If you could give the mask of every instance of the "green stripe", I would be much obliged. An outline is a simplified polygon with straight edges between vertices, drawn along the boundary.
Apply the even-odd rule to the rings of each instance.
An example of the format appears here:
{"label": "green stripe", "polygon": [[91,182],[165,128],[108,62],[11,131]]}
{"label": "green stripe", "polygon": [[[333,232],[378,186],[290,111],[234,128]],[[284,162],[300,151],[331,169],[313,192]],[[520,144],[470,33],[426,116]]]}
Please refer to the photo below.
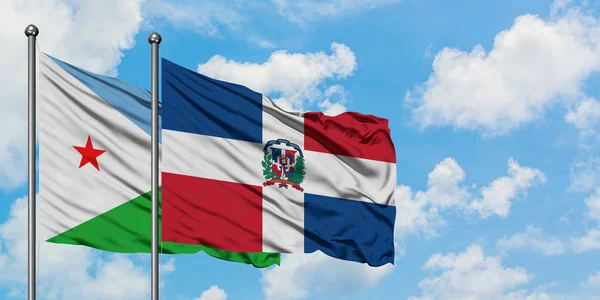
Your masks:
{"label": "green stripe", "polygon": [[[48,242],[63,244],[82,245],[106,251],[120,253],[151,253],[151,191],[121,205],[105,213],[87,221],[60,234],[48,240]],[[252,265],[259,268],[263,268],[275,264],[280,265],[280,253],[253,253],[231,252],[205,246],[165,242],[159,243],[159,252],[166,254],[192,254],[202,251],[216,258]],[[161,233],[161,227],[159,223],[159,238]],[[159,190],[159,206],[161,194]],[[161,213],[159,207],[159,221]]]}

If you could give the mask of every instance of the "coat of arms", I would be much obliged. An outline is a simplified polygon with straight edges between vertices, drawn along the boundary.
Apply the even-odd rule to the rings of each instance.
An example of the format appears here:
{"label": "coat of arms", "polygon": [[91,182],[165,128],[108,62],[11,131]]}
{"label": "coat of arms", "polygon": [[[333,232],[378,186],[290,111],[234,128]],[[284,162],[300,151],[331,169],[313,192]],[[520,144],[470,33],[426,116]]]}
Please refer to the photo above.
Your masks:
{"label": "coat of arms", "polygon": [[288,185],[300,191],[304,191],[300,185],[303,181],[305,176],[305,168],[303,154],[299,146],[284,139],[278,139],[267,142],[264,147],[264,158],[262,162],[263,170],[263,175],[266,180],[262,185],[269,186],[277,184],[279,188],[288,188]]}

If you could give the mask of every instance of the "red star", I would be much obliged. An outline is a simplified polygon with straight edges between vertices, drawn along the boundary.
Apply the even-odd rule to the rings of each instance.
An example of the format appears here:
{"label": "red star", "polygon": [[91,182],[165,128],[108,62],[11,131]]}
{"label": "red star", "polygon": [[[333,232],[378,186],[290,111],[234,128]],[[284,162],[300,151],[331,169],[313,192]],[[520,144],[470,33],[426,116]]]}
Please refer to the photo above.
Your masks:
{"label": "red star", "polygon": [[91,138],[89,135],[85,146],[86,147],[74,146],[73,146],[82,156],[79,167],[80,168],[88,163],[90,163],[99,171],[100,171],[99,166],[97,161],[97,157],[104,153],[105,151],[106,150],[94,149],[92,143]]}

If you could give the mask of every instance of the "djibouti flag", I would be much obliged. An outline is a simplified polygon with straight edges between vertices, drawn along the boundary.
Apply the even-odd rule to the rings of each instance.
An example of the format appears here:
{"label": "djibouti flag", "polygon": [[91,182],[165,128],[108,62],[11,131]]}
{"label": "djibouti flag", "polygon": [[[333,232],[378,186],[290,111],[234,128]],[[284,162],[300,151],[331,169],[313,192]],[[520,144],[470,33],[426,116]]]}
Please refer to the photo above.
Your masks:
{"label": "djibouti flag", "polygon": [[[39,132],[39,195],[38,240],[47,242],[87,246],[106,251],[121,253],[151,253],[151,94],[147,91],[115,78],[97,75],[76,67],[44,54],[38,49],[37,54],[39,67],[37,96]],[[216,258],[264,267],[280,263],[279,253],[251,253],[231,252],[203,246],[163,242],[159,243],[160,252],[167,254],[194,253],[203,251]]]}

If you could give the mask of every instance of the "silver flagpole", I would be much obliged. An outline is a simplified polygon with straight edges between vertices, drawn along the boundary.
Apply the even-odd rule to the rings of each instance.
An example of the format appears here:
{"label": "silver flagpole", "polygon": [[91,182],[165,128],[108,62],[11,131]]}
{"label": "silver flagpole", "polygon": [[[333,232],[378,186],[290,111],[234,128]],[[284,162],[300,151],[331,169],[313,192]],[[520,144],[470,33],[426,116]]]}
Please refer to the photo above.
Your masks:
{"label": "silver flagpole", "polygon": [[28,300],[36,300],[36,38],[39,32],[38,28],[32,24],[25,28],[25,34],[28,39]]}
{"label": "silver flagpole", "polygon": [[159,58],[158,54],[161,37],[158,33],[151,33],[148,40],[151,45],[151,89],[152,93],[151,108],[151,112],[152,116],[151,120],[152,132],[151,140],[152,148],[151,178],[152,216],[152,244],[151,248],[152,280],[152,285],[151,300],[158,300],[159,296],[159,284],[158,241],[158,188],[159,164],[158,131],[158,68]]}

